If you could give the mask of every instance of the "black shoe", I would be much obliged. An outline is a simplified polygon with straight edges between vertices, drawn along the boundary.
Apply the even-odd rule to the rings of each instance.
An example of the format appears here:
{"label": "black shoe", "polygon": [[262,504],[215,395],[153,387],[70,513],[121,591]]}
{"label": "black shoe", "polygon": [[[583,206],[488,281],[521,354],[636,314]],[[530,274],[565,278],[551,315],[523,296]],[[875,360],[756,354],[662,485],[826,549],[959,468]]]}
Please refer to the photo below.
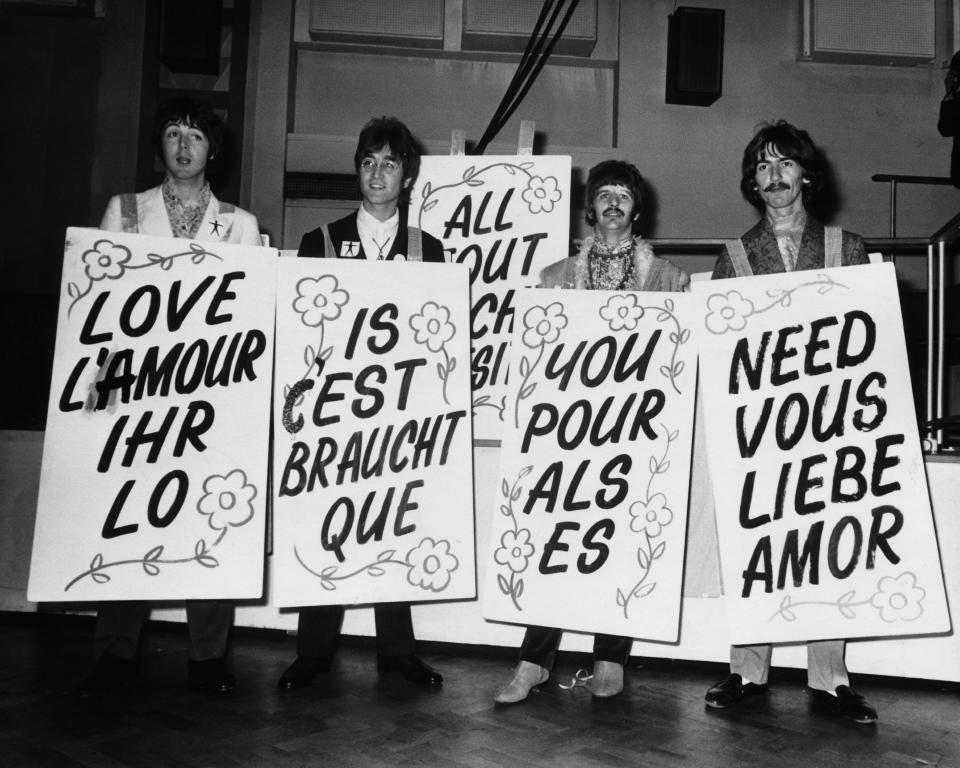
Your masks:
{"label": "black shoe", "polygon": [[751,683],[743,684],[741,676],[736,673],[732,673],[724,680],[710,688],[705,696],[705,701],[708,706],[721,709],[739,705],[746,698],[767,694],[767,684],[762,685]]}
{"label": "black shoe", "polygon": [[403,656],[378,656],[378,671],[382,674],[393,672],[399,673],[409,681],[418,684],[434,686],[442,684],[443,680],[442,675],[425,663],[414,654]]}
{"label": "black shoe", "polygon": [[91,674],[78,685],[76,692],[80,695],[114,693],[122,690],[130,686],[136,678],[137,670],[137,660],[124,658],[111,653],[104,653],[97,662]]}
{"label": "black shoe", "polygon": [[331,665],[331,660],[320,657],[313,657],[297,656],[294,662],[286,669],[278,680],[277,687],[281,690],[289,690],[307,687],[311,684],[317,674],[329,672]]}
{"label": "black shoe", "polygon": [[197,689],[211,693],[226,693],[236,690],[236,680],[229,670],[223,657],[199,661],[188,660],[188,676],[193,687]]}
{"label": "black shoe", "polygon": [[828,692],[816,689],[812,691],[814,708],[827,715],[845,718],[859,724],[871,724],[876,722],[878,718],[878,712],[867,703],[863,696],[855,692],[847,686],[842,685],[836,688],[836,697]]}

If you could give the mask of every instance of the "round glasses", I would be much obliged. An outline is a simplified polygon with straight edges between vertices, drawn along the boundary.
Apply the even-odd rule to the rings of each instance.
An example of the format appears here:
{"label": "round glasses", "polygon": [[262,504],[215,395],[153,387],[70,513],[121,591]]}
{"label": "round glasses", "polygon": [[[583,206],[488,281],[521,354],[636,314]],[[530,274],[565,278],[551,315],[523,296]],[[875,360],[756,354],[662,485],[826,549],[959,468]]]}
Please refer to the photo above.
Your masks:
{"label": "round glasses", "polygon": [[398,161],[390,159],[385,159],[379,162],[372,158],[364,158],[359,165],[362,172],[369,173],[374,173],[378,168],[386,174],[392,175],[400,171],[401,165]]}

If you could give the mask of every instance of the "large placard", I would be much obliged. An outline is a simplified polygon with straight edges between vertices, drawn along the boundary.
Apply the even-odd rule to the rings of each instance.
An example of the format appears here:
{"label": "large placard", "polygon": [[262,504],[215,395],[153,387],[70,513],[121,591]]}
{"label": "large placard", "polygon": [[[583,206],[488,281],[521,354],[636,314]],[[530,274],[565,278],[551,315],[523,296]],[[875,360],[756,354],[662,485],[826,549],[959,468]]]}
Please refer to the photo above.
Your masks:
{"label": "large placard", "polygon": [[28,595],[33,601],[69,601],[196,598],[257,598],[262,586],[276,251],[270,249],[70,228],[66,238],[57,332]]}
{"label": "large placard", "polygon": [[337,604],[470,598],[476,595],[469,370],[469,286],[466,266],[446,264],[375,262],[344,259],[281,259],[278,285],[274,460],[274,547],[275,600],[281,606]]}
{"label": "large placard", "polygon": [[731,641],[735,644],[945,632],[950,626],[910,382],[895,273],[890,263],[695,283],[703,401]]}
{"label": "large placard", "polygon": [[526,156],[431,156],[422,158],[420,171],[412,193],[408,222],[443,240],[447,261],[466,264],[470,271],[472,310],[472,347],[473,428],[475,439],[500,441],[506,417],[510,341],[515,312],[515,297],[520,287],[537,285],[542,268],[570,255],[569,224],[571,163],[569,156]]}
{"label": "large placard", "polygon": [[678,635],[687,510],[697,356],[691,338],[690,295],[652,292],[620,292],[529,289],[519,293],[513,341],[515,375],[508,386],[507,418],[486,571],[483,613],[489,619],[675,642]]}

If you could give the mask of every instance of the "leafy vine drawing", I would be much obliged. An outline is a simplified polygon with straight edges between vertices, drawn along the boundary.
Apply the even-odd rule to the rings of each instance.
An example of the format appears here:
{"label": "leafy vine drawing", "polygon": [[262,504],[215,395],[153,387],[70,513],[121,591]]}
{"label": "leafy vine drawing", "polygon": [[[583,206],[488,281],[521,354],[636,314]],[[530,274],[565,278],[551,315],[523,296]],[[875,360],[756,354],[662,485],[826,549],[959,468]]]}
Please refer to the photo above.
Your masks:
{"label": "leafy vine drawing", "polygon": [[437,362],[437,374],[442,383],[442,394],[445,404],[450,405],[447,395],[447,386],[450,375],[455,369],[457,362],[456,358],[449,355],[446,348],[446,343],[452,340],[456,333],[456,327],[450,320],[450,311],[448,307],[440,305],[433,301],[428,301],[422,305],[421,310],[410,317],[409,324],[414,331],[414,342],[426,346],[431,352],[443,354],[443,362]]}
{"label": "leafy vine drawing", "polygon": [[645,306],[641,304],[638,295],[634,293],[612,295],[599,311],[600,317],[607,322],[611,331],[635,331],[647,311],[657,312],[656,321],[661,322],[672,320],[674,328],[668,335],[669,340],[673,345],[670,362],[660,366],[659,373],[669,379],[675,392],[681,393],[676,381],[685,368],[685,361],[677,359],[680,346],[690,339],[691,333],[689,328],[682,328],[679,320],[675,314],[675,302],[667,296],[662,306]]}
{"label": "leafy vine drawing", "polygon": [[206,568],[219,568],[220,561],[210,553],[221,544],[230,528],[241,527],[254,517],[253,499],[257,496],[257,487],[247,482],[246,472],[236,469],[224,475],[211,475],[203,483],[204,493],[197,503],[197,512],[206,517],[209,527],[218,533],[213,542],[209,543],[202,537],[195,544],[193,554],[164,558],[165,545],[152,546],[142,557],[106,562],[102,553],[95,554],[88,568],[71,579],[64,588],[65,593],[75,584],[88,577],[98,584],[106,584],[112,580],[108,570],[130,565],[139,565],[148,576],[159,576],[163,566],[178,565],[194,562]]}
{"label": "leafy vine drawing", "polygon": [[502,498],[499,508],[500,513],[510,519],[511,526],[501,535],[500,545],[494,552],[495,563],[506,567],[509,578],[501,572],[497,574],[498,587],[503,594],[509,597],[518,611],[522,611],[520,600],[524,590],[524,582],[521,575],[527,568],[536,548],[531,541],[531,530],[520,526],[513,505],[520,499],[522,492],[520,481],[532,472],[533,466],[529,465],[522,468],[518,473],[512,484],[504,478],[501,483],[500,492]]}
{"label": "leafy vine drawing", "polygon": [[709,296],[706,303],[708,311],[704,319],[706,329],[717,336],[730,331],[742,331],[746,326],[748,318],[764,313],[777,306],[787,308],[791,306],[794,294],[804,289],[816,287],[818,296],[839,288],[849,289],[848,285],[837,282],[829,273],[818,273],[816,279],[808,281],[789,289],[778,288],[768,289],[765,293],[770,300],[767,305],[758,307],[738,290],[714,293]]}
{"label": "leafy vine drawing", "polygon": [[335,591],[338,583],[355,577],[361,574],[376,578],[386,574],[386,566],[393,565],[405,568],[407,581],[412,585],[431,592],[441,592],[450,584],[452,574],[459,568],[459,560],[451,551],[450,541],[444,540],[435,540],[430,537],[424,537],[419,544],[408,551],[404,559],[396,558],[396,549],[388,549],[379,553],[374,560],[344,574],[339,566],[331,565],[317,571],[306,563],[295,544],[294,556],[303,569],[319,579],[321,587],[328,591]]}
{"label": "leafy vine drawing", "polygon": [[546,306],[534,305],[525,312],[522,319],[524,330],[521,336],[522,345],[537,352],[535,359],[528,358],[525,354],[521,354],[518,366],[518,371],[522,379],[518,388],[513,410],[515,427],[519,429],[519,410],[520,402],[528,397],[535,391],[537,384],[529,381],[542,359],[546,347],[556,342],[559,338],[561,331],[567,326],[569,321],[564,311],[564,305],[560,302],[553,302]]}
{"label": "leafy vine drawing", "polygon": [[917,620],[923,613],[923,602],[927,591],[917,585],[916,576],[913,572],[905,572],[897,576],[884,576],[878,580],[876,589],[869,597],[855,602],[856,590],[849,590],[833,601],[823,600],[794,601],[790,593],[785,594],[776,612],[770,617],[770,621],[779,618],[789,622],[796,621],[796,609],[814,606],[824,606],[836,609],[842,617],[848,620],[858,619],[856,609],[866,606],[870,606],[879,612],[881,620],[887,623]]}
{"label": "leafy vine drawing", "polygon": [[637,559],[641,573],[639,579],[628,589],[617,587],[616,602],[623,611],[624,618],[629,618],[629,604],[634,598],[641,599],[652,593],[657,585],[657,581],[648,581],[653,570],[654,562],[662,557],[666,551],[667,541],[658,541],[664,527],[670,524],[674,518],[668,499],[664,493],[654,491],[654,480],[669,470],[670,464],[668,457],[672,443],[679,437],[678,430],[670,430],[661,423],[660,427],[667,440],[660,458],[655,455],[649,456],[648,467],[650,474],[645,491],[645,497],[632,503],[629,509],[631,517],[630,529],[643,536],[637,551]]}
{"label": "leafy vine drawing", "polygon": [[[349,292],[341,288],[335,275],[327,274],[316,278],[304,277],[296,283],[297,295],[290,306],[299,314],[302,323],[306,326],[319,329],[319,336],[316,347],[310,344],[305,347],[303,357],[306,369],[299,381],[307,380],[315,364],[322,371],[322,363],[329,359],[334,351],[332,346],[323,347],[326,322],[338,319],[351,298]],[[300,405],[304,398],[303,392],[298,392],[293,401],[293,405]],[[285,401],[289,398],[292,387],[285,383],[283,393]]]}
{"label": "leafy vine drawing", "polygon": [[550,213],[563,196],[557,178],[552,176],[538,176],[529,171],[535,164],[534,160],[520,163],[495,162],[478,169],[472,164],[463,173],[460,181],[434,187],[430,181],[426,183],[421,192],[422,203],[418,213],[418,228],[422,228],[423,214],[434,208],[441,201],[438,195],[441,191],[464,186],[473,188],[483,186],[487,183],[480,177],[500,167],[511,176],[526,175],[526,185],[521,193],[521,197],[531,214]]}
{"label": "leafy vine drawing", "polygon": [[192,242],[187,244],[187,250],[169,254],[147,253],[145,257],[146,261],[141,263],[131,263],[132,254],[130,249],[109,239],[104,238],[97,241],[80,256],[84,266],[84,273],[88,282],[83,289],[74,281],[67,283],[67,294],[72,300],[66,309],[68,318],[74,307],[91,292],[95,283],[102,280],[120,280],[127,271],[157,267],[165,271],[170,270],[176,260],[189,257],[191,264],[199,264],[209,257],[222,261],[222,257],[205,249],[201,243]]}

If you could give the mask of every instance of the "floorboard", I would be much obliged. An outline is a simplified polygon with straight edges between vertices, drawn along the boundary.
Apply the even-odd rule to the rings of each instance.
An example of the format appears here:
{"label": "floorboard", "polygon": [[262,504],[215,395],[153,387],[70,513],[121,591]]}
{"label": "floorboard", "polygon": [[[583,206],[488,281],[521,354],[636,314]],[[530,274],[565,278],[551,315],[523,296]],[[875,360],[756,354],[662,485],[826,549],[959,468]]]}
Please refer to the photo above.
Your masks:
{"label": "floorboard", "polygon": [[513,663],[509,650],[428,644],[421,655],[446,676],[442,690],[413,689],[397,677],[378,677],[370,639],[345,638],[332,671],[307,690],[277,692],[275,682],[294,654],[294,639],[277,630],[235,629],[230,662],[240,684],[236,693],[213,697],[190,690],[186,677],[187,644],[185,626],[151,621],[144,632],[141,672],[133,689],[112,696],[78,697],[72,691],[91,666],[93,619],[81,616],[0,613],[0,764],[6,768],[99,768],[317,766],[341,767],[450,766],[469,768],[659,767],[830,768],[925,766],[960,768],[960,685],[860,675],[854,684],[881,713],[878,725],[865,727],[812,714],[802,671],[774,669],[767,699],[735,712],[709,710],[703,703],[704,690],[726,673],[722,665],[634,658],[630,662],[625,693],[613,700],[593,701],[584,687],[563,688],[590,659],[580,654],[562,654],[549,682],[520,706],[495,708],[491,696],[510,674]]}

